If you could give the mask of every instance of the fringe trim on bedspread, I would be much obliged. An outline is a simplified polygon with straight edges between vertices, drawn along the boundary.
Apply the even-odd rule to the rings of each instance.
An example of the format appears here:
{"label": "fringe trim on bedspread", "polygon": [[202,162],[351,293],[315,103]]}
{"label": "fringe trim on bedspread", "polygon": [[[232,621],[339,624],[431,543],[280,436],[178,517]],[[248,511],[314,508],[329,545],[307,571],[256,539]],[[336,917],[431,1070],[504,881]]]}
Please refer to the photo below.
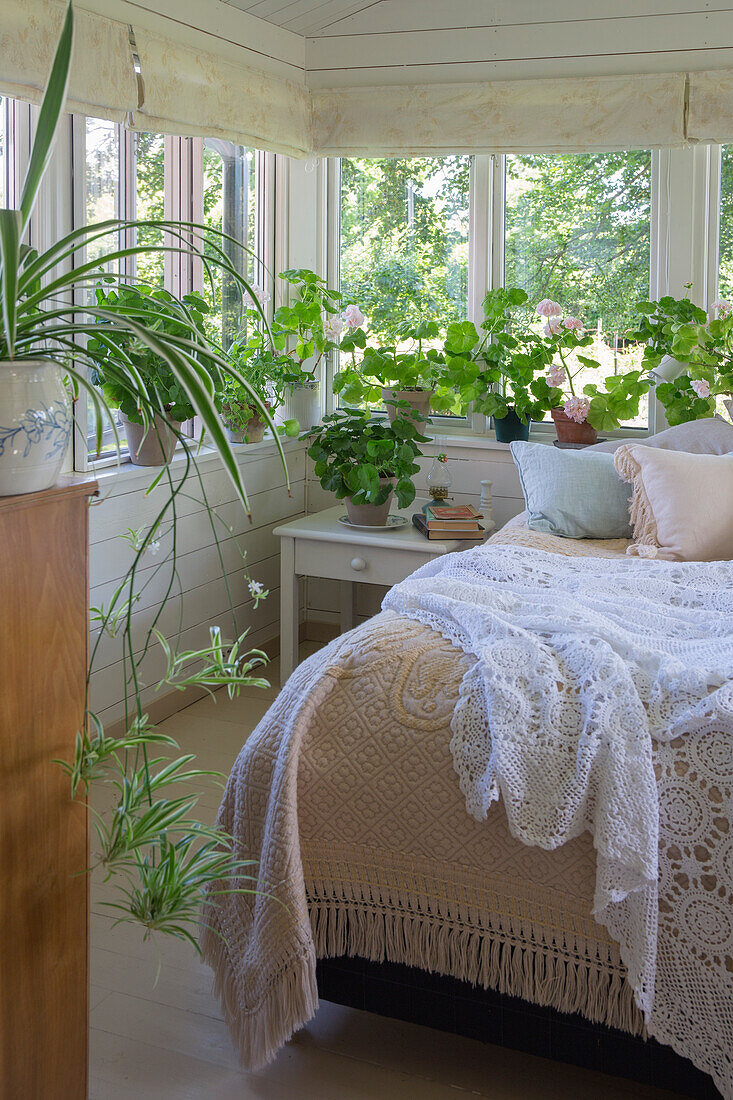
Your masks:
{"label": "fringe trim on bedspread", "polygon": [[287,968],[281,971],[271,984],[266,997],[250,1010],[243,1008],[224,941],[212,928],[205,927],[200,938],[203,959],[214,972],[215,992],[223,1007],[225,1019],[242,1064],[249,1070],[256,1071],[271,1062],[285,1042],[314,1016],[318,1007],[318,993],[315,969],[315,959],[310,952],[290,960]]}
{"label": "fringe trim on bedspread", "polygon": [[453,927],[438,918],[327,900],[312,901],[308,902],[317,957],[358,956],[374,961],[390,961],[453,977],[570,1014],[578,1013],[590,1020],[637,1035],[645,1034],[643,1019],[633,999],[633,993],[621,970],[609,957],[597,957],[573,936],[565,945],[537,943],[531,928],[505,932]]}

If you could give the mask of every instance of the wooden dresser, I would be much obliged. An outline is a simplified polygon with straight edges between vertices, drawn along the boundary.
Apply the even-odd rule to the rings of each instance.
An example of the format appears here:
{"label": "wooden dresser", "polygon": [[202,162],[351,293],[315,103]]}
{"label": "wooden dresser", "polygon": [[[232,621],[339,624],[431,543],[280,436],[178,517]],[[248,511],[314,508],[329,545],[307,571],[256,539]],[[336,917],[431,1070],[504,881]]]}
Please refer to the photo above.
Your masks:
{"label": "wooden dresser", "polygon": [[71,758],[76,734],[83,723],[88,642],[88,502],[96,487],[94,482],[67,481],[47,491],[15,497],[0,497],[0,860],[0,1095],[5,1100],[82,1100],[87,1096],[88,946],[87,816],[85,807],[71,802],[68,778],[53,758]]}

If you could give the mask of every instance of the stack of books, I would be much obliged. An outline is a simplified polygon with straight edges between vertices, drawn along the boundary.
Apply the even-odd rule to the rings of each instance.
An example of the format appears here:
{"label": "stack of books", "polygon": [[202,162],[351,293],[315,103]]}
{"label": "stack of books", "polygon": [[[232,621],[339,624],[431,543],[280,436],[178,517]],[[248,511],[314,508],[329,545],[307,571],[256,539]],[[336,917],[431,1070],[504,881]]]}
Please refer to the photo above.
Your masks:
{"label": "stack of books", "polygon": [[412,521],[415,527],[428,539],[441,540],[481,540],[485,529],[480,525],[479,520],[483,518],[482,514],[472,505],[444,506],[431,503],[423,506],[422,511],[413,514]]}

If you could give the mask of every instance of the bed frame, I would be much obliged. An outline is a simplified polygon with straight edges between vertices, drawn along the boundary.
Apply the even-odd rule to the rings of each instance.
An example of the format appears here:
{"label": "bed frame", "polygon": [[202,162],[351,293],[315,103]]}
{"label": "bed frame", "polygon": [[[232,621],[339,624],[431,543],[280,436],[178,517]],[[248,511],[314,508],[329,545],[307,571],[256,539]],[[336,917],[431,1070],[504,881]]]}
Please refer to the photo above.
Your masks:
{"label": "bed frame", "polygon": [[455,979],[394,963],[379,963],[347,956],[317,961],[318,995],[325,1000],[552,1059],[565,1062],[664,1089],[698,1100],[722,1100],[711,1080],[688,1061],[652,1039],[646,1041],[610,1027],[592,1023],[578,1015],[569,1015]]}

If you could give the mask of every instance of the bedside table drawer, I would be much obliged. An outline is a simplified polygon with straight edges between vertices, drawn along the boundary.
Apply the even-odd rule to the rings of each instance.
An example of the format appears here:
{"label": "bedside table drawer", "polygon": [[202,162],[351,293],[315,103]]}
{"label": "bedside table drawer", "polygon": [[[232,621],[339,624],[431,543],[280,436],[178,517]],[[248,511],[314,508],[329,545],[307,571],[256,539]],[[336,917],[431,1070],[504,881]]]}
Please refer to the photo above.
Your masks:
{"label": "bedside table drawer", "polygon": [[419,567],[437,555],[426,548],[425,553],[415,550],[390,550],[383,547],[374,547],[344,543],[328,543],[323,541],[297,538],[295,542],[295,574],[384,585],[393,585],[407,577]]}

